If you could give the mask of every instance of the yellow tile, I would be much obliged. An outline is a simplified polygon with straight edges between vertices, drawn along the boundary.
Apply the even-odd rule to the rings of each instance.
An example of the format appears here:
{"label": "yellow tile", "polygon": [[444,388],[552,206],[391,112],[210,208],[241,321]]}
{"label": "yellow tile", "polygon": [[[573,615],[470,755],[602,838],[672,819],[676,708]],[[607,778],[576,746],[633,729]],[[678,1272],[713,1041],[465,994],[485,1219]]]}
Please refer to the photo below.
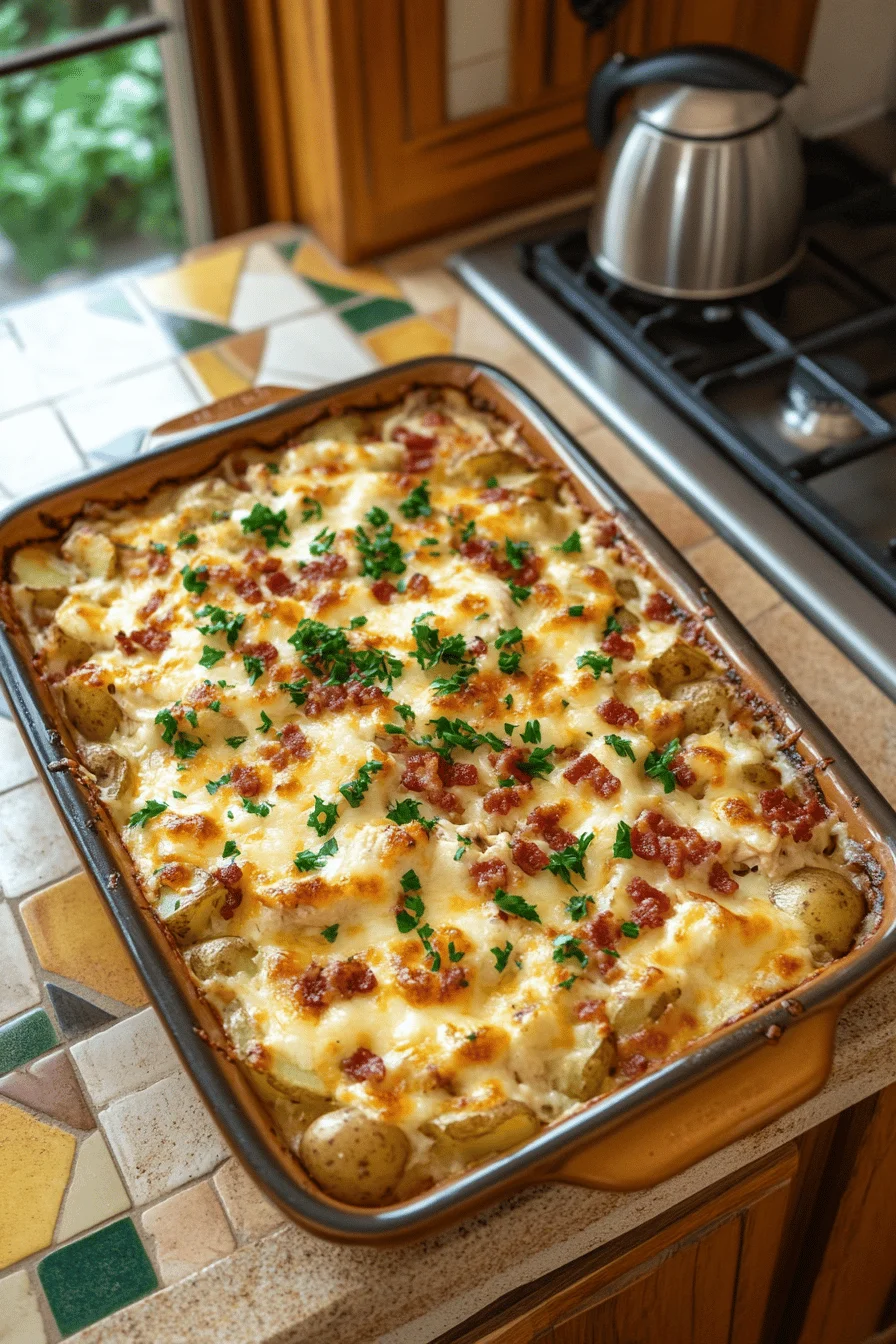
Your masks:
{"label": "yellow tile", "polygon": [[354,290],[364,293],[403,297],[401,290],[394,280],[378,268],[370,267],[347,267],[333,260],[317,242],[307,241],[299,248],[292,259],[292,267],[299,274],[321,283]]}
{"label": "yellow tile", "polygon": [[40,1121],[13,1106],[0,1102],[0,1270],[49,1245],[67,1182],[76,1144],[74,1137]]}
{"label": "yellow tile", "polygon": [[374,355],[384,364],[396,363],[400,361],[424,356],[450,353],[453,347],[452,337],[427,318],[415,316],[407,318],[375,331],[364,338],[364,342]]}
{"label": "yellow tile", "polygon": [[186,360],[213,398],[222,398],[247,389],[251,384],[249,380],[243,377],[233,369],[216,349],[205,349],[196,351],[186,356]]}
{"label": "yellow tile", "polygon": [[245,248],[230,247],[212,251],[208,255],[163,273],[142,278],[137,282],[150,303],[159,308],[186,316],[227,323],[245,253]]}
{"label": "yellow tile", "polygon": [[52,973],[68,977],[131,1006],[138,1006],[148,1002],[143,987],[105,906],[84,874],[78,874],[29,897],[19,907],[42,967]]}
{"label": "yellow tile", "polygon": [[447,334],[453,343],[456,334],[458,317],[458,305],[450,305],[437,311],[426,314],[428,321]]}

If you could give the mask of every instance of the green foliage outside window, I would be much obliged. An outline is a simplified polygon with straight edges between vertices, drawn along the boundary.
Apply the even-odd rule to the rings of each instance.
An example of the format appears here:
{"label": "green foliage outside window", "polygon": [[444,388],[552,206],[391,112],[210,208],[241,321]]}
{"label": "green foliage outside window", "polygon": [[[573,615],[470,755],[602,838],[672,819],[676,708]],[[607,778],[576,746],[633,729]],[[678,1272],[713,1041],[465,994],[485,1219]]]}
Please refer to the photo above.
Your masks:
{"label": "green foliage outside window", "polygon": [[[15,247],[19,268],[33,284],[61,268],[96,266],[103,243],[136,235],[158,241],[160,248],[181,244],[182,235],[159,49],[154,38],[0,78],[0,230]],[[34,6],[27,0],[0,0],[0,52],[30,45]],[[41,10],[48,19],[39,39],[50,42],[70,32],[71,5],[58,0],[44,0]],[[117,6],[106,11],[104,23],[118,24],[132,17],[133,11]]]}

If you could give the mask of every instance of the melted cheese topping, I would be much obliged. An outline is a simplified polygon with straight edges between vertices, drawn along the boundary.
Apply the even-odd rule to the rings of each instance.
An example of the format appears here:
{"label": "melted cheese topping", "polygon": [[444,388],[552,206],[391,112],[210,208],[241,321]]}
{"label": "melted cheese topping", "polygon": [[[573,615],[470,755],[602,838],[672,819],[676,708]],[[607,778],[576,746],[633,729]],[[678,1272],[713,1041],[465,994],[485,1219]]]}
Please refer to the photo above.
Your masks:
{"label": "melted cheese topping", "polygon": [[[207,479],[77,523],[58,554],[22,553],[17,601],[147,892],[295,1146],[310,1118],[331,1106],[351,1106],[402,1129],[414,1156],[397,1196],[482,1157],[490,1142],[448,1140],[452,1120],[514,1115],[546,1123],[812,975],[819,950],[807,925],[769,900],[770,884],[806,864],[843,870],[841,825],[822,808],[804,826],[770,821],[769,789],[799,803],[806,796],[788,761],[684,633],[677,614],[606,519],[585,513],[560,475],[535,462],[517,431],[453,393],[421,393],[394,410],[326,422],[277,453],[244,452]],[[676,680],[707,686],[716,694],[697,729]],[[522,1138],[511,1126],[491,1147]]]}

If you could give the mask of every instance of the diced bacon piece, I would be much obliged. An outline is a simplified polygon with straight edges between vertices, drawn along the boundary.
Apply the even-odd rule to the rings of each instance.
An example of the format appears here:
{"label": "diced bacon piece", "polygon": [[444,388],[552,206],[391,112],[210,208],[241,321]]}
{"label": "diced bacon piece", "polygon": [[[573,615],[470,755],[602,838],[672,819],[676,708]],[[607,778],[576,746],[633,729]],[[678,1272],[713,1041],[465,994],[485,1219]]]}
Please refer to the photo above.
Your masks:
{"label": "diced bacon piece", "polygon": [[348,569],[348,563],[345,557],[337,553],[328,553],[304,566],[300,573],[300,580],[306,584],[311,584],[343,574]]}
{"label": "diced bacon piece", "polygon": [[588,778],[597,796],[603,798],[609,798],[621,788],[619,779],[590,753],[586,753],[578,757],[564,772],[564,777],[568,782],[576,784]]}
{"label": "diced bacon piece", "polygon": [[351,958],[347,960],[338,960],[330,964],[327,969],[327,979],[335,994],[340,997],[349,999],[357,995],[365,995],[373,992],[377,987],[377,979],[371,968],[361,959]]}
{"label": "diced bacon piece", "polygon": [[480,567],[491,567],[491,560],[496,548],[495,543],[483,537],[474,536],[460,543],[458,548],[461,555],[472,563]]}
{"label": "diced bacon piece", "polygon": [[548,866],[549,858],[541,848],[533,841],[522,839],[517,839],[512,846],[512,853],[514,861],[527,875],[534,875]]}
{"label": "diced bacon piece", "polygon": [[220,693],[217,687],[205,681],[191,688],[184,698],[185,702],[195,708],[207,708],[216,698]]}
{"label": "diced bacon piece", "polygon": [[783,837],[789,834],[799,842],[810,839],[815,826],[828,815],[828,810],[815,794],[808,793],[799,799],[792,799],[781,787],[761,792],[759,798],[763,819],[768,822],[773,833]]}
{"label": "diced bacon piece", "polygon": [[484,656],[487,652],[488,647],[485,641],[481,637],[477,636],[470,641],[467,647],[467,651],[470,657],[477,658]]}
{"label": "diced bacon piece", "polygon": [[478,861],[471,866],[470,873],[479,889],[484,891],[493,892],[496,888],[505,888],[508,878],[508,868],[502,859],[492,858]]}
{"label": "diced bacon piece", "polygon": [[137,647],[130,636],[120,629],[115,636],[116,641],[126,655],[131,656],[137,652]]}
{"label": "diced bacon piece", "polygon": [[649,1066],[649,1061],[643,1054],[637,1053],[620,1060],[618,1067],[620,1073],[629,1078],[634,1078],[639,1076],[646,1072]]}
{"label": "diced bacon piece", "polygon": [[261,642],[240,644],[239,650],[240,656],[248,656],[260,659],[266,670],[278,660],[279,655],[275,646],[266,640]]}
{"label": "diced bacon piece", "polygon": [[621,933],[620,923],[614,915],[609,912],[604,912],[595,917],[584,926],[584,935],[592,946],[597,950],[604,949],[614,949]]}
{"label": "diced bacon piece", "polygon": [[486,502],[503,502],[512,498],[512,493],[508,488],[500,486],[494,486],[485,488],[479,492],[479,498]]}
{"label": "diced bacon piece", "polygon": [[650,620],[669,624],[673,624],[677,619],[673,602],[669,595],[659,590],[650,596],[644,606],[644,615]]}
{"label": "diced bacon piece", "polygon": [[598,708],[598,713],[608,723],[614,726],[623,726],[628,727],[635,726],[639,721],[639,714],[630,706],[613,697],[602,703]]}
{"label": "diced bacon piece", "polygon": [[365,1047],[361,1046],[356,1049],[351,1056],[341,1061],[341,1070],[356,1082],[366,1082],[370,1081],[379,1082],[383,1081],[386,1071],[383,1059]]}
{"label": "diced bacon piece", "polygon": [[220,908],[219,913],[221,917],[226,920],[230,920],[234,915],[242,902],[243,896],[241,885],[237,885],[231,889],[228,889],[226,897]]}
{"label": "diced bacon piece", "polygon": [[425,596],[430,592],[431,585],[429,578],[425,575],[419,572],[413,574],[408,580],[406,588],[406,592],[412,596],[418,598]]}
{"label": "diced bacon piece", "polygon": [[148,620],[159,608],[162,604],[165,596],[161,590],[157,590],[138,611],[137,614],[142,620]]}
{"label": "diced bacon piece", "polygon": [[265,575],[265,583],[272,594],[279,597],[293,596],[296,590],[296,585],[282,569],[277,569]]}
{"label": "diced bacon piece", "polygon": [[242,870],[239,865],[232,863],[228,865],[214,870],[214,875],[219,882],[229,890],[235,889],[240,886],[243,875]]}
{"label": "diced bacon piece", "polygon": [[724,895],[731,895],[739,889],[739,885],[727,872],[720,862],[714,862],[711,867],[708,878],[708,885],[715,891]]}
{"label": "diced bacon piece", "polygon": [[672,760],[670,764],[670,769],[679,787],[686,789],[691,787],[697,781],[697,775],[685,760],[682,754],[678,753]]}
{"label": "diced bacon piece", "polygon": [[630,640],[617,631],[612,631],[602,640],[601,648],[604,653],[623,660],[630,660],[634,658],[636,651],[635,644]]}
{"label": "diced bacon piece", "polygon": [[147,560],[147,566],[150,572],[157,575],[164,575],[171,569],[171,562],[167,553],[150,550]]}
{"label": "diced bacon piece", "polygon": [[307,689],[304,711],[308,717],[318,717],[329,711],[337,712],[344,708],[348,701],[348,692],[345,684],[326,685],[314,684]]}
{"label": "diced bacon piece", "polygon": [[551,850],[557,852],[576,842],[576,836],[558,825],[558,819],[562,812],[561,808],[554,806],[538,806],[527,816],[527,825],[530,829],[543,838]]}
{"label": "diced bacon piece", "polygon": [[639,877],[635,877],[628,883],[627,890],[635,903],[631,913],[631,920],[641,928],[653,929],[661,927],[671,910],[671,902],[666,894]]}
{"label": "diced bacon piece", "polygon": [[237,764],[230,769],[230,781],[234,789],[238,792],[240,796],[250,798],[258,796],[262,790],[263,785],[261,777],[256,769],[252,766]]}
{"label": "diced bacon piece", "polygon": [[499,779],[514,778],[522,784],[527,786],[531,785],[531,778],[522,768],[522,764],[528,760],[529,753],[524,749],[516,747],[509,747],[499,753],[489,753],[489,760],[496,769]]}
{"label": "diced bacon piece", "polygon": [[477,785],[479,781],[478,768],[471,763],[445,763],[447,769],[440,772],[446,785],[453,787],[469,787]]}
{"label": "diced bacon piece", "polygon": [[617,526],[613,519],[608,518],[595,523],[595,541],[597,546],[608,547],[612,545],[617,535]]}
{"label": "diced bacon piece", "polygon": [[660,861],[674,878],[683,876],[687,865],[698,866],[721,848],[717,841],[708,840],[693,828],[679,826],[658,812],[648,810],[641,814],[632,828],[630,837],[633,854],[648,861]]}
{"label": "diced bacon piece", "polygon": [[235,593],[249,604],[259,604],[263,599],[263,594],[256,580],[248,575],[242,575],[237,578],[234,584]]}
{"label": "diced bacon piece", "polygon": [[402,786],[410,792],[422,793],[433,807],[450,815],[459,813],[462,809],[458,797],[446,789],[441,768],[446,764],[436,752],[424,750],[411,752],[407,758],[407,763],[401,781]]}
{"label": "diced bacon piece", "polygon": [[298,724],[288,723],[281,732],[280,742],[282,747],[294,760],[304,760],[309,758],[311,754],[311,747],[305,734]]}
{"label": "diced bacon piece", "polygon": [[402,443],[405,449],[404,470],[410,473],[421,473],[431,468],[435,460],[436,439],[431,436],[423,435],[401,426],[392,433],[393,440]]}
{"label": "diced bacon piece", "polygon": [[498,788],[491,790],[485,795],[483,802],[485,811],[490,814],[506,815],[512,810],[522,805],[522,786],[514,787]]}
{"label": "diced bacon piece", "polygon": [[375,581],[371,586],[370,590],[373,597],[382,605],[388,605],[391,601],[393,597],[397,595],[397,590],[391,583],[382,578]]}
{"label": "diced bacon piece", "polygon": [[151,624],[144,629],[131,632],[130,638],[149,652],[157,653],[165,650],[170,643],[171,637],[170,633],[155,624]]}

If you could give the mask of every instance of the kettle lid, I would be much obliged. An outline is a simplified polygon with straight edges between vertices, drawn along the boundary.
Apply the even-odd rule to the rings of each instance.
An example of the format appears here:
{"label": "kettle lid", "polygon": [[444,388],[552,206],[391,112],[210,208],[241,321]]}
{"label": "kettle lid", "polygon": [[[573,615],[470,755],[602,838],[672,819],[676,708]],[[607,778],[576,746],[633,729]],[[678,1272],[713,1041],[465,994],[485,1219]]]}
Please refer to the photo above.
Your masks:
{"label": "kettle lid", "polygon": [[720,89],[668,83],[657,83],[643,87],[636,96],[636,114],[638,119],[668,133],[688,138],[715,139],[741,135],[757,129],[774,118],[779,109],[779,101],[765,91]]}

